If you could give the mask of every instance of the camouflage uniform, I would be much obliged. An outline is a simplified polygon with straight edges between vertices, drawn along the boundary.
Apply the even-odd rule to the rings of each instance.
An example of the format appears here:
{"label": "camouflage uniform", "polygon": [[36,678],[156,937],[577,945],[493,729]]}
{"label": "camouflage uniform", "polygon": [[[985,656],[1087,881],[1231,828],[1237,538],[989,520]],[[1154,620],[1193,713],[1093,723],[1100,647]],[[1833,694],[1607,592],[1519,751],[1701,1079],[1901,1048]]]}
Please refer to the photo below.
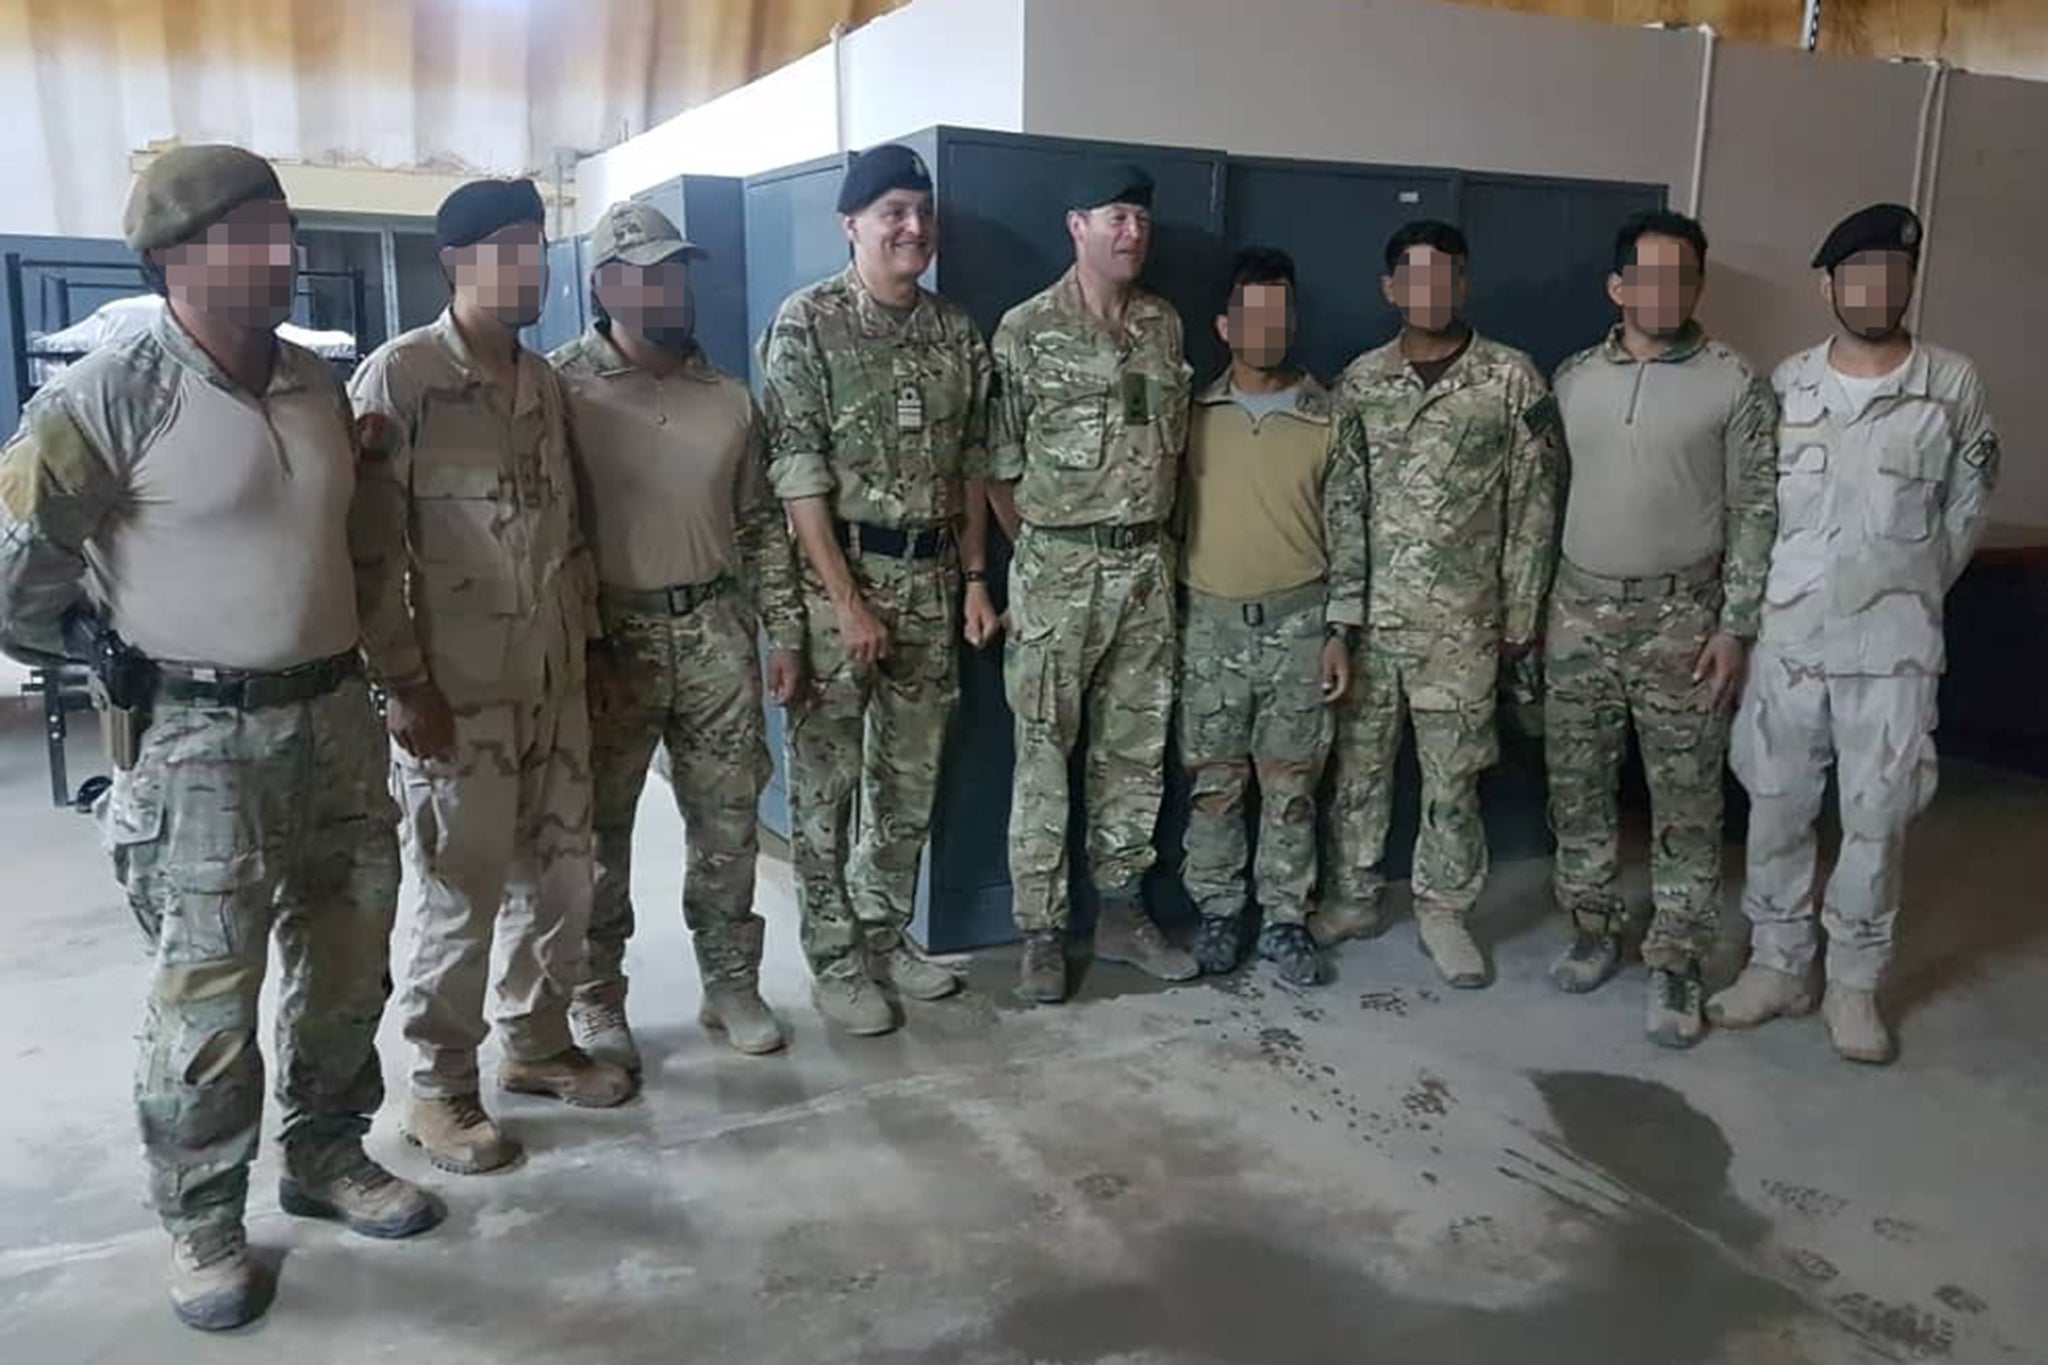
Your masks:
{"label": "camouflage uniform", "polygon": [[[1255,879],[1267,924],[1303,924],[1316,877],[1316,797],[1334,732],[1335,710],[1322,694],[1321,660],[1329,626],[1361,626],[1366,582],[1365,477],[1355,449],[1331,445],[1329,393],[1305,374],[1294,406],[1250,424],[1254,433],[1273,419],[1306,425],[1325,452],[1312,471],[1322,573],[1248,599],[1213,595],[1190,584],[1179,671],[1182,756],[1192,784],[1192,804],[1184,843],[1183,884],[1204,916],[1237,915],[1246,905],[1247,793],[1255,769],[1260,803]],[[1241,486],[1217,480],[1221,443],[1203,440],[1207,419],[1247,420],[1231,410],[1229,374],[1200,398],[1183,494],[1188,523],[1183,566],[1196,562],[1212,538],[1240,541],[1244,560],[1285,562],[1290,556],[1272,552],[1295,508],[1216,504]],[[1278,481],[1307,471],[1283,467],[1285,453],[1277,453],[1260,473]]]}
{"label": "camouflage uniform", "polygon": [[[764,923],[753,911],[758,844],[758,801],[769,774],[755,625],[764,624],[774,648],[801,650],[804,620],[783,510],[767,487],[764,429],[744,384],[719,373],[697,352],[677,375],[658,377],[638,371],[595,329],[549,356],[566,387],[586,484],[588,534],[598,561],[611,676],[610,708],[593,718],[592,753],[597,875],[590,924],[588,974],[578,997],[623,1004],[625,951],[636,921],[630,897],[633,830],[639,801],[657,745],[668,748],[670,781],[689,845],[683,904],[705,983],[757,981]],[[652,460],[674,466],[661,472],[641,467]]]}
{"label": "camouflage uniform", "polygon": [[1059,282],[1006,313],[993,339],[999,383],[992,422],[995,479],[1016,482],[1016,502],[1024,525],[1010,571],[1011,636],[1005,661],[1005,687],[1016,722],[1016,758],[1009,837],[1014,919],[1026,934],[1062,929],[1068,918],[1069,761],[1087,715],[1084,806],[1091,877],[1103,895],[1134,893],[1155,858],[1152,841],[1162,794],[1164,753],[1173,695],[1176,638],[1171,573],[1160,530],[1172,507],[1189,418],[1189,368],[1182,355],[1182,322],[1170,303],[1140,290],[1130,297],[1121,335],[1111,333],[1089,315],[1072,269]]}
{"label": "camouflage uniform", "polygon": [[[280,342],[269,388],[255,401],[241,392],[166,313],[148,335],[108,347],[73,366],[37,394],[0,461],[0,646],[43,663],[63,657],[59,622],[90,593],[118,633],[167,666],[136,763],[116,776],[98,811],[117,874],[155,959],[134,1086],[154,1204],[174,1235],[240,1222],[260,1130],[264,1062],[257,1042],[258,1001],[274,934],[282,966],[276,1074],[287,1176],[318,1181],[350,1166],[384,1093],[374,1040],[387,993],[387,945],[399,889],[395,813],[383,786],[384,738],[353,652],[358,619],[346,527],[356,480],[346,401],[325,360]],[[225,700],[203,667],[254,678],[239,700]]]}
{"label": "camouflage uniform", "polygon": [[1394,341],[1355,360],[1338,382],[1336,442],[1358,453],[1368,469],[1370,566],[1366,634],[1350,700],[1339,715],[1323,900],[1333,904],[1370,904],[1380,892],[1378,871],[1391,814],[1392,778],[1404,711],[1413,717],[1423,782],[1423,816],[1412,881],[1417,903],[1463,913],[1478,900],[1489,862],[1477,795],[1477,777],[1499,757],[1494,720],[1499,643],[1534,640],[1554,561],[1559,448],[1554,407],[1533,361],[1520,351],[1474,334],[1465,352],[1426,390]]}
{"label": "camouflage uniform", "polygon": [[1744,909],[1753,923],[1752,961],[1803,978],[1815,954],[1816,823],[1833,763],[1842,795],[1840,851],[1819,918],[1828,935],[1828,979],[1858,990],[1874,990],[1890,960],[1907,827],[1934,795],[1936,694],[1945,659],[1942,627],[1944,594],[1970,561],[1999,471],[2000,446],[1975,369],[1965,357],[1925,343],[1865,401],[1853,401],[1831,372],[1825,343],[1786,360],[1773,377],[1782,413],[1777,446],[1779,522],[1752,676],[1735,724],[1731,758],[1752,800]]}
{"label": "camouflage uniform", "polygon": [[[769,479],[781,500],[827,497],[845,536],[848,566],[869,608],[890,633],[890,652],[873,668],[855,666],[838,637],[835,608],[813,566],[802,564],[812,699],[790,718],[789,751],[792,844],[807,957],[820,972],[861,946],[886,955],[913,917],[919,862],[930,825],[942,745],[958,690],[956,659],[958,568],[950,537],[963,508],[962,481],[986,477],[990,363],[987,349],[964,310],[926,291],[907,315],[894,314],[871,296],[851,268],[786,299],[762,342],[763,406],[769,429]],[[918,533],[945,551],[921,559],[861,550],[863,529]]]}
{"label": "camouflage uniform", "polygon": [[[1545,729],[1558,902],[1584,932],[1606,935],[1622,930],[1617,784],[1628,726],[1635,727],[1652,799],[1652,889],[1655,914],[1642,951],[1648,966],[1680,972],[1708,957],[1717,936],[1720,910],[1723,774],[1728,725],[1695,665],[1715,633],[1754,640],[1776,520],[1775,399],[1742,359],[1695,329],[1656,361],[1638,362],[1615,335],[1563,364],[1554,381],[1567,444],[1588,458],[1597,446],[1603,461],[1596,476],[1574,459],[1563,549],[1547,627]],[[1694,462],[1720,486],[1691,487]],[[1672,498],[1690,505],[1683,517],[1672,515]],[[1625,487],[1587,487],[1589,476]]]}
{"label": "camouflage uniform", "polygon": [[383,589],[364,617],[365,649],[376,673],[395,684],[431,677],[454,711],[457,749],[450,759],[422,759],[395,749],[393,782],[405,812],[403,836],[423,887],[401,1005],[406,1036],[417,1052],[412,1088],[420,1098],[457,1098],[478,1091],[476,1052],[487,1033],[484,1010],[494,935],[508,944],[496,989],[496,1021],[508,1058],[546,1060],[572,1047],[566,1014],[570,993],[581,976],[591,890],[591,792],[584,666],[587,639],[600,635],[594,568],[583,542],[561,382],[537,355],[518,353],[518,400],[509,406],[471,360],[450,314],[386,343],[364,361],[350,384],[356,410],[385,418],[384,449],[365,463],[358,509],[370,572]]}

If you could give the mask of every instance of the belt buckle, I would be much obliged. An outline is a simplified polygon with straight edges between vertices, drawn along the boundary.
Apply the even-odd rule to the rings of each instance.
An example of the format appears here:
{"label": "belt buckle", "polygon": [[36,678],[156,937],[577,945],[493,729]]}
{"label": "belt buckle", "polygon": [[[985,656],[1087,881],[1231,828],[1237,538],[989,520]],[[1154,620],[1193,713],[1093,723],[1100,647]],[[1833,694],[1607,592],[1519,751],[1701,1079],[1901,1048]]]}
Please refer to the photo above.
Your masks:
{"label": "belt buckle", "polygon": [[1108,541],[1107,548],[1118,550],[1131,549],[1131,528],[1124,525],[1116,525],[1108,528]]}
{"label": "belt buckle", "polygon": [[1242,608],[1242,614],[1245,624],[1254,628],[1262,626],[1265,620],[1265,611],[1262,603],[1255,602],[1246,604]]}
{"label": "belt buckle", "polygon": [[689,589],[687,585],[673,586],[665,590],[667,599],[667,608],[670,615],[675,616],[686,614],[690,609],[688,598]]}

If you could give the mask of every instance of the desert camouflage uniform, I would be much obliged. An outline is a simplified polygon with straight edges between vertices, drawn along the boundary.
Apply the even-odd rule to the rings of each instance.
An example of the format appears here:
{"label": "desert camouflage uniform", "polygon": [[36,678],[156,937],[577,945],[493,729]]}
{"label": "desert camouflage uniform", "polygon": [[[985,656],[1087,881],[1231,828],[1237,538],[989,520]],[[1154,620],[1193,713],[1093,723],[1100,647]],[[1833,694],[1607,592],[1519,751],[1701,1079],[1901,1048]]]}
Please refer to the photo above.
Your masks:
{"label": "desert camouflage uniform", "polygon": [[[1635,727],[1652,802],[1651,879],[1655,914],[1641,953],[1649,966],[1680,972],[1710,955],[1719,928],[1726,716],[1714,708],[1710,682],[1694,677],[1701,651],[1715,633],[1754,640],[1776,521],[1775,398],[1740,357],[1696,330],[1655,361],[1638,363],[1615,335],[1561,365],[1555,383],[1566,440],[1623,446],[1644,463],[1676,463],[1682,443],[1717,446],[1724,467],[1719,551],[1668,572],[1614,577],[1572,563],[1569,536],[1552,595],[1546,641],[1546,761],[1556,846],[1556,898],[1582,931],[1604,934],[1621,931],[1618,780],[1628,727]],[[1633,374],[1627,414],[1603,405],[1622,383],[1609,372],[1625,365]],[[1629,436],[1587,430],[1595,422],[1628,427]],[[1698,431],[1673,431],[1671,421],[1700,421]],[[1633,544],[1659,534],[1651,526],[1626,537]],[[1661,437],[1664,448],[1640,448]]]}
{"label": "desert camouflage uniform", "polygon": [[1901,895],[1902,851],[1909,822],[1933,799],[1938,772],[1933,738],[1939,677],[1945,665],[1942,601],[1974,552],[1999,471],[2000,447],[1974,366],[1958,354],[1925,343],[1859,407],[1832,376],[1826,343],[1787,359],[1773,377],[1782,413],[1777,445],[1779,522],[1752,676],[1734,727],[1731,760],[1752,799],[1744,908],[1752,923],[1753,961],[1801,977],[1815,956],[1816,823],[1833,763],[1841,793],[1842,845],[1819,918],[1828,935],[1827,977],[1853,989],[1874,990],[1889,961]]}
{"label": "desert camouflage uniform", "polygon": [[[922,290],[912,311],[898,315],[874,300],[850,268],[787,299],[763,339],[761,361],[771,486],[784,502],[824,496],[846,533],[847,563],[868,607],[890,633],[890,652],[875,667],[857,668],[841,645],[833,603],[806,556],[802,567],[812,699],[790,717],[789,750],[792,844],[807,957],[821,971],[861,946],[886,955],[912,919],[920,858],[929,829],[943,742],[957,694],[958,567],[950,539],[963,509],[962,482],[986,477],[990,362],[987,347],[963,309]],[[899,558],[859,548],[861,526],[942,536],[944,552],[924,558]]]}
{"label": "desert camouflage uniform", "polygon": [[[155,1208],[174,1234],[240,1223],[260,1131],[264,1062],[257,1040],[259,997],[274,936],[282,965],[275,1076],[287,1173],[316,1181],[349,1165],[384,1095],[374,1038],[388,992],[387,949],[398,889],[396,813],[384,788],[384,736],[353,652],[358,617],[345,528],[356,476],[346,400],[325,360],[280,342],[270,385],[258,400],[239,390],[166,313],[150,334],[106,348],[67,370],[36,395],[0,461],[0,645],[22,658],[50,664],[64,655],[59,622],[90,593],[129,642],[145,641],[159,661],[271,674],[309,665],[331,681],[287,701],[247,695],[238,706],[159,693],[134,766],[118,772],[98,811],[117,875],[155,960],[134,1085]],[[287,565],[259,537],[289,542],[296,559]],[[219,659],[174,649],[180,637]],[[335,594],[322,603],[315,576]],[[239,637],[247,654],[221,646]]]}
{"label": "desert camouflage uniform", "polygon": [[[803,614],[783,509],[767,487],[764,427],[744,384],[716,371],[698,351],[673,376],[649,376],[624,359],[606,336],[594,329],[548,358],[563,376],[584,471],[587,532],[598,562],[611,679],[609,707],[591,723],[596,868],[587,976],[578,996],[622,1005],[627,987],[623,958],[636,921],[630,893],[634,819],[656,747],[667,747],[670,784],[685,825],[688,856],[682,903],[705,983],[757,981],[764,925],[753,909],[758,848],[758,801],[770,773],[755,627],[765,625],[774,648],[802,649]],[[689,574],[659,573],[646,582],[647,561],[700,564]],[[671,500],[686,489],[723,506],[675,506]],[[651,458],[686,466],[664,476],[635,466]],[[637,543],[648,532],[688,544],[657,548]]]}
{"label": "desert camouflage uniform", "polygon": [[591,891],[591,791],[584,667],[587,640],[600,634],[594,568],[583,540],[563,392],[557,375],[535,354],[518,352],[516,402],[508,405],[471,359],[450,315],[402,335],[367,357],[350,383],[356,411],[383,419],[382,454],[365,460],[358,512],[382,593],[364,618],[365,648],[375,672],[395,684],[431,676],[455,712],[456,749],[449,759],[421,759],[394,748],[393,783],[406,815],[401,832],[422,884],[402,1002],[406,1038],[415,1045],[414,1095],[451,1099],[478,1091],[476,1052],[486,1035],[485,1008],[494,934],[507,942],[493,1016],[509,1057],[538,1062],[571,1048],[566,1005],[582,973]]}
{"label": "desert camouflage uniform", "polygon": [[1323,901],[1335,905],[1373,902],[1391,813],[1392,780],[1404,711],[1413,717],[1423,782],[1423,816],[1411,878],[1417,903],[1463,913],[1476,903],[1489,862],[1477,795],[1477,777],[1499,757],[1494,720],[1499,645],[1535,640],[1554,562],[1559,448],[1554,407],[1534,363],[1522,352],[1475,334],[1465,352],[1427,390],[1403,356],[1397,339],[1353,362],[1336,387],[1337,442],[1362,452],[1368,472],[1370,566],[1366,632],[1350,700],[1339,715]]}
{"label": "desert camouflage uniform", "polygon": [[993,341],[998,375],[992,442],[996,479],[1014,482],[1023,528],[1010,571],[1011,636],[1005,659],[1005,688],[1016,722],[1016,754],[1009,837],[1014,919],[1024,933],[1062,929],[1068,917],[1069,762],[1087,715],[1084,805],[1091,878],[1104,896],[1134,894],[1156,857],[1152,842],[1162,795],[1164,754],[1173,698],[1176,640],[1172,577],[1162,528],[1173,504],[1188,429],[1190,396],[1180,317],[1167,301],[1140,290],[1130,298],[1121,334],[1112,334],[1089,315],[1072,269],[1059,282],[1006,313]]}
{"label": "desert camouflage uniform", "polygon": [[[1259,420],[1306,423],[1320,433],[1328,451],[1316,472],[1324,575],[1250,601],[1209,595],[1190,586],[1180,656],[1181,750],[1193,789],[1181,877],[1190,897],[1204,916],[1237,915],[1246,905],[1249,852],[1246,801],[1255,771],[1260,804],[1255,879],[1267,924],[1303,924],[1317,875],[1316,800],[1335,727],[1335,709],[1322,695],[1321,661],[1329,625],[1357,627],[1363,623],[1367,560],[1364,471],[1356,449],[1327,443],[1331,411],[1328,391],[1304,374],[1295,404]],[[1250,538],[1254,554],[1271,540],[1270,524],[1255,508],[1209,505],[1201,497],[1209,452],[1198,434],[1191,445],[1182,509],[1193,514],[1184,546],[1190,558],[1201,551],[1201,536]],[[1231,403],[1228,373],[1198,400],[1204,406]]]}

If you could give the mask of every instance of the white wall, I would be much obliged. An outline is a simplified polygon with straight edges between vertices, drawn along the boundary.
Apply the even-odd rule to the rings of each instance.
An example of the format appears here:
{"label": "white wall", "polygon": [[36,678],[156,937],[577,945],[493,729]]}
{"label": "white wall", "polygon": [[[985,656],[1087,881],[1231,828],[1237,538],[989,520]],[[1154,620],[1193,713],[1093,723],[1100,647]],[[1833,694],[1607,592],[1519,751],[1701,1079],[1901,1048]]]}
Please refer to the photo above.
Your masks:
{"label": "white wall", "polygon": [[611,203],[679,174],[748,175],[828,155],[840,149],[839,99],[844,98],[845,146],[859,148],[940,124],[1016,131],[1022,128],[1025,0],[921,0],[848,34],[838,60],[843,91],[834,83],[834,51],[828,47],[582,162],[578,170],[578,221],[586,231]]}

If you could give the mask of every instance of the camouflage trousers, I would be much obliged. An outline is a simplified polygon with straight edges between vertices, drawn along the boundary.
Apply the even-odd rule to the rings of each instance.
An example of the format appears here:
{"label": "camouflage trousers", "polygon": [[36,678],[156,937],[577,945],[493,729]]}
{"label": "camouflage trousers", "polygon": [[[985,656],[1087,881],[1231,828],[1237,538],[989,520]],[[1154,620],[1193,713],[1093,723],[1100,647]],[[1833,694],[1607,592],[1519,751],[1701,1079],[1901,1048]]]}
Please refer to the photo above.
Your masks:
{"label": "camouflage trousers", "polygon": [[1004,664],[1006,697],[1015,718],[1015,765],[1008,836],[1014,922],[1025,933],[1063,929],[1069,918],[1070,759],[1077,745],[1085,743],[1083,802],[1089,871],[1100,894],[1135,894],[1156,857],[1153,840],[1163,792],[1164,758],[1173,697],[1176,648],[1173,594],[1163,553],[1158,544],[1111,550],[1027,528],[1022,534],[1009,574],[1012,633]]}
{"label": "camouflage trousers", "polygon": [[578,996],[622,1004],[628,991],[623,959],[636,922],[630,894],[634,824],[656,746],[667,746],[671,789],[685,825],[687,857],[682,906],[705,982],[757,982],[765,925],[753,910],[758,852],[758,802],[769,773],[760,669],[750,616],[735,591],[729,590],[683,615],[653,615],[605,609],[612,670],[609,709],[592,716],[592,759],[596,877],[588,940],[587,974]]}
{"label": "camouflage trousers", "polygon": [[1629,597],[1620,582],[1587,576],[1567,563],[1560,567],[1547,628],[1545,727],[1551,822],[1557,838],[1554,872],[1555,898],[1582,931],[1619,932],[1624,916],[1619,874],[1619,773],[1629,725],[1634,725],[1652,802],[1651,878],[1654,915],[1641,950],[1650,967],[1679,971],[1710,956],[1717,937],[1720,911],[1723,783],[1728,721],[1713,705],[1711,685],[1693,677],[1701,651],[1718,628],[1721,601],[1717,564],[1690,575],[1674,575],[1667,595]]}
{"label": "camouflage trousers", "polygon": [[309,1175],[354,1153],[384,1095],[374,1038],[389,990],[388,945],[399,887],[396,816],[385,788],[385,733],[361,682],[349,682],[325,696],[299,704],[243,710],[160,701],[134,768],[117,776],[99,811],[116,872],[155,959],[141,1033],[135,1096],[155,1208],[173,1233],[241,1219],[260,1132],[264,1063],[257,1041],[259,997],[274,937],[282,974],[275,1038],[276,1085],[286,1169]]}
{"label": "camouflage trousers", "polygon": [[873,667],[855,665],[840,642],[832,602],[807,564],[804,573],[811,698],[791,713],[788,731],[788,772],[792,851],[806,956],[817,971],[864,946],[884,952],[898,941],[913,917],[920,863],[931,820],[944,739],[958,692],[956,633],[957,565],[949,556],[914,561],[872,554],[848,556],[868,606],[890,632],[889,654]]}
{"label": "camouflage trousers", "polygon": [[478,1092],[477,1051],[488,1033],[485,1015],[494,939],[502,956],[493,1015],[505,1053],[525,1061],[547,1058],[572,1047],[566,1006],[582,974],[592,888],[590,730],[580,667],[531,701],[456,707],[456,753],[448,760],[421,760],[395,749],[393,780],[404,812],[403,843],[421,884],[400,1007],[405,1035],[416,1051],[411,1087],[419,1097],[453,1097]]}
{"label": "camouflage trousers", "polygon": [[1796,976],[1808,971],[1817,951],[1815,904],[1818,821],[1831,765],[1839,781],[1841,844],[1818,918],[1828,937],[1827,978],[1853,988],[1875,989],[1889,964],[1902,894],[1903,852],[1909,824],[1932,802],[1939,780],[1934,738],[1939,678],[1828,676],[1818,664],[1805,664],[1767,646],[1758,648],[1733,732],[1731,763],[1751,798],[1744,909],[1752,924],[1752,960]]}
{"label": "camouflage trousers", "polygon": [[1394,774],[1405,718],[1412,717],[1422,781],[1422,816],[1410,881],[1417,904],[1464,912],[1478,902],[1490,864],[1478,796],[1478,777],[1498,759],[1499,743],[1494,724],[1498,654],[1495,639],[1469,632],[1435,634],[1369,630],[1354,662],[1353,689],[1339,709],[1333,755],[1334,778],[1321,900],[1330,905],[1370,904],[1378,899],[1383,881],[1378,869],[1391,819]]}
{"label": "camouflage trousers", "polygon": [[1181,755],[1193,788],[1181,877],[1190,897],[1204,916],[1235,916],[1247,905],[1247,798],[1255,772],[1260,806],[1255,874],[1259,902],[1269,924],[1303,924],[1316,878],[1316,797],[1335,727],[1335,711],[1320,694],[1326,591],[1320,582],[1256,603],[1226,601],[1191,592],[1181,649],[1180,676]]}

